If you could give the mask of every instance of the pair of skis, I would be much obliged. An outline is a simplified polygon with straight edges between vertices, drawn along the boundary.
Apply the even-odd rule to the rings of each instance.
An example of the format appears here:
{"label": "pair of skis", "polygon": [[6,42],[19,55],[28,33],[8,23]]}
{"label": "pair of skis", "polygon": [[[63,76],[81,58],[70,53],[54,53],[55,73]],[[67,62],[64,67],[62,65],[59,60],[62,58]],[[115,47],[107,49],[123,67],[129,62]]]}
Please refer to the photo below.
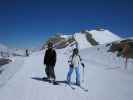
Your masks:
{"label": "pair of skis", "polygon": [[[88,89],[85,88],[86,88],[80,85],[80,86],[79,85],[71,84],[71,83],[70,84],[66,83],[68,87],[69,86],[72,90],[76,90],[76,87],[77,87],[83,90],[84,92],[88,92]],[[75,86],[77,86],[75,87]]]}
{"label": "pair of skis", "polygon": [[[84,87],[80,85],[72,84],[74,83],[68,83],[66,80],[66,84],[73,90],[75,90],[77,88],[72,85],[74,85],[78,87],[83,90],[83,91],[88,92],[88,91],[89,90]],[[84,84],[84,77],[85,75],[84,70],[85,66],[82,62],[83,70],[83,76],[82,74],[83,78],[82,76],[82,81]]]}

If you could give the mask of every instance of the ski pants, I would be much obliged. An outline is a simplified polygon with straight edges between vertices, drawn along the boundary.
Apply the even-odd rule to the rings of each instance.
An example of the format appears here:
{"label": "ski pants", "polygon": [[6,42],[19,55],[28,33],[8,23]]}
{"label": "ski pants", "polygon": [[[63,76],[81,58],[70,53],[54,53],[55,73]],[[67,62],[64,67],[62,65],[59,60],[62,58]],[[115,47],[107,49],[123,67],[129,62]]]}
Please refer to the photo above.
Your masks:
{"label": "ski pants", "polygon": [[49,79],[52,78],[55,80],[56,77],[55,76],[54,66],[48,65],[46,65],[45,71],[47,76]]}
{"label": "ski pants", "polygon": [[71,76],[73,72],[74,69],[76,73],[76,84],[78,84],[79,86],[80,82],[80,76],[79,65],[78,67],[74,67],[73,69],[73,67],[69,67],[69,71],[67,75],[67,80],[69,84],[71,80]]}

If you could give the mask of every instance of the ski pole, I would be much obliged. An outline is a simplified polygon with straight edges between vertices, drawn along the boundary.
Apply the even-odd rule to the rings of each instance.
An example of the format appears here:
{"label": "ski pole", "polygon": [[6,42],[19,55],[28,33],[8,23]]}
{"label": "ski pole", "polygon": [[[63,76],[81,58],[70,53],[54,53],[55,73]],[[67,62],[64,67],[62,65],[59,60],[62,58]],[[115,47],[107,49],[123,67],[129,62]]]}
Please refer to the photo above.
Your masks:
{"label": "ski pole", "polygon": [[82,75],[82,82],[84,82],[84,66],[83,68],[82,72],[83,70]]}
{"label": "ski pole", "polygon": [[82,82],[84,82],[84,70],[85,66],[84,63],[81,63],[82,67],[83,67],[82,74]]}
{"label": "ski pole", "polygon": [[125,61],[125,69],[127,69],[128,58],[126,56]]}

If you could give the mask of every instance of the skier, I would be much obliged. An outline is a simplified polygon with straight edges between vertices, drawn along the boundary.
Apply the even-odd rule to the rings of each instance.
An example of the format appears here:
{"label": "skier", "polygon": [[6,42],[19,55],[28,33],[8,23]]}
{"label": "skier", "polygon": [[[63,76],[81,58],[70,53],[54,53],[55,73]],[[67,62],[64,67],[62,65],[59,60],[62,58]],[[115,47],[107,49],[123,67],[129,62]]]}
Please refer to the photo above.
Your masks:
{"label": "skier", "polygon": [[71,76],[73,72],[74,69],[76,73],[76,85],[80,86],[80,75],[79,64],[81,63],[82,66],[85,67],[83,63],[82,64],[82,59],[80,57],[79,52],[77,48],[75,48],[73,49],[73,53],[70,57],[70,60],[68,62],[70,63],[69,67],[69,71],[67,75],[67,81],[69,85],[71,81]]}
{"label": "skier", "polygon": [[48,48],[45,53],[44,60],[44,65],[46,65],[45,71],[48,79],[49,81],[54,83],[56,78],[55,75],[54,69],[56,62],[56,52],[53,48],[53,43],[51,42],[48,43]]}
{"label": "skier", "polygon": [[26,49],[26,56],[29,56],[28,49]]}

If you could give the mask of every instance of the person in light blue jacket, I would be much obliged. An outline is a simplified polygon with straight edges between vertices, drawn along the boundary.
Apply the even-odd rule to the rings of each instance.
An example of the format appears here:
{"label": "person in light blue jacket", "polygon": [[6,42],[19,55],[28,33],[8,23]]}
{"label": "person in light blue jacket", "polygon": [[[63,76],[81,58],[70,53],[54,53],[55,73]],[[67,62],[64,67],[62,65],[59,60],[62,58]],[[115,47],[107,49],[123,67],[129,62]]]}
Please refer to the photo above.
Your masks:
{"label": "person in light blue jacket", "polygon": [[67,75],[67,80],[68,84],[71,84],[71,76],[73,72],[74,69],[76,73],[76,85],[80,86],[80,69],[79,71],[80,64],[81,62],[81,64],[84,68],[84,64],[83,64],[79,54],[79,52],[77,48],[76,47],[73,51],[73,53],[71,57],[70,55],[70,60],[67,62],[71,63],[69,65],[69,71]]}

